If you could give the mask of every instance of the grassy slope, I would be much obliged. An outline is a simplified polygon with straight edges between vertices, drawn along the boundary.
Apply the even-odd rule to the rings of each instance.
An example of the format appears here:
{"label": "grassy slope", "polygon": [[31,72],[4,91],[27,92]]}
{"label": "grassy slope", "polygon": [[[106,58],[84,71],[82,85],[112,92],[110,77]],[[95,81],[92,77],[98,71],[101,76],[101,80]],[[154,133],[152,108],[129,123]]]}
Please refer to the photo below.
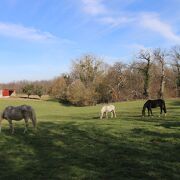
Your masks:
{"label": "grassy slope", "polygon": [[117,119],[99,120],[99,111],[102,106],[86,107],[81,107],[61,106],[58,102],[44,101],[38,101],[6,99],[7,100],[0,100],[1,111],[6,105],[13,105],[28,104],[33,106],[37,113],[38,121],[38,131],[34,132],[30,125],[29,134],[23,135],[24,122],[15,122],[15,135],[10,135],[7,122],[3,121],[2,133],[0,135],[0,179],[80,179],[180,179],[180,100],[167,100],[168,117],[164,118],[158,118],[159,109],[153,110],[155,117],[141,119],[140,114],[143,101],[117,103]]}

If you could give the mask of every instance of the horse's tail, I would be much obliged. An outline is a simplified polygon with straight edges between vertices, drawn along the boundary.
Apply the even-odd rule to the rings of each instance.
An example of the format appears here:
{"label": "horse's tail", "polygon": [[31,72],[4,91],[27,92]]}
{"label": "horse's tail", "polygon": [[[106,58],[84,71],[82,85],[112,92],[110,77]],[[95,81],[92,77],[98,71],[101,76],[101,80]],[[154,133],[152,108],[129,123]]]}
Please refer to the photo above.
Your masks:
{"label": "horse's tail", "polygon": [[32,107],[31,114],[31,118],[33,125],[34,128],[36,128],[37,124],[36,114],[33,108]]}

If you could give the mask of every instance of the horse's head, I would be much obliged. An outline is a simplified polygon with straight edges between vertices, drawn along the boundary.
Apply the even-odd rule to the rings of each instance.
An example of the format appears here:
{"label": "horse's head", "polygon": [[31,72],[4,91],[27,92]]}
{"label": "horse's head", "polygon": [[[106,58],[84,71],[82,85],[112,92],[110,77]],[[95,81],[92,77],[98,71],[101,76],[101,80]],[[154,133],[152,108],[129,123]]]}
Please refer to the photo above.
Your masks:
{"label": "horse's head", "polygon": [[142,111],[142,117],[146,116],[145,115],[145,108],[143,108]]}

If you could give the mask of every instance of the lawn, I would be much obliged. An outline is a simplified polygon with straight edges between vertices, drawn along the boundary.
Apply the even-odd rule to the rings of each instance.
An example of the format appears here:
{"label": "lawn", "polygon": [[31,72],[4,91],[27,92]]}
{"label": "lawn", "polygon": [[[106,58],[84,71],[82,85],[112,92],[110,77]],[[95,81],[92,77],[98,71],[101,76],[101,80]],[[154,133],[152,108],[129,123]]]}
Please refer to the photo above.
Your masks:
{"label": "lawn", "polygon": [[144,101],[136,101],[115,103],[117,111],[117,119],[99,119],[99,112],[102,105],[87,107],[82,107],[64,106],[54,101],[42,101],[34,100],[12,99],[0,99],[0,112],[8,105],[18,105],[25,104],[32,105],[36,111],[38,122],[38,126],[37,131],[34,131],[31,123],[27,134],[23,134],[24,126],[24,122],[14,122],[15,128],[15,134],[11,135],[8,127],[8,123],[4,120],[2,124],[2,132],[0,135],[0,179],[14,180],[43,179],[53,180],[56,179],[95,179],[105,180],[128,179],[171,179],[180,179],[180,100],[176,99],[167,100],[167,107],[168,113],[166,118],[159,116],[159,109],[153,109],[154,117],[150,118],[141,118],[141,111]]}

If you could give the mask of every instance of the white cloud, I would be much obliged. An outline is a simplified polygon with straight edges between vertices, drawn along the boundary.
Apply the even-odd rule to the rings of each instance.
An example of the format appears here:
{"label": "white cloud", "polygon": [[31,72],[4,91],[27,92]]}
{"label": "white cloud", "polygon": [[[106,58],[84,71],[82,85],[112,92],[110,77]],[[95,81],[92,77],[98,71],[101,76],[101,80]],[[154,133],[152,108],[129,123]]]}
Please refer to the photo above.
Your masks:
{"label": "white cloud", "polygon": [[43,32],[34,28],[25,27],[25,26],[17,24],[5,23],[0,22],[0,35],[3,36],[12,37],[26,40],[33,41],[45,41],[54,40],[57,38],[50,33],[48,32]]}
{"label": "white cloud", "polygon": [[125,17],[121,16],[123,17],[116,17],[106,16],[108,17],[103,17],[99,19],[100,22],[105,24],[110,25],[113,27],[117,27],[123,24],[129,23],[134,21],[134,18],[127,17],[123,16]]}
{"label": "white cloud", "polygon": [[160,20],[157,14],[147,13],[143,13],[140,18],[140,24],[141,26],[150,30],[158,33],[167,39],[171,41],[175,41],[173,42],[178,43],[180,42],[180,36],[179,36],[174,32],[172,28],[169,24],[164,22]]}
{"label": "white cloud", "polygon": [[130,49],[137,50],[145,50],[149,48],[147,46],[146,48],[143,44],[133,43],[134,44],[129,44],[124,47],[126,47]]}
{"label": "white cloud", "polygon": [[[85,13],[95,16],[95,20],[101,23],[112,27],[113,28],[117,28],[123,25],[133,26],[136,27],[133,25],[138,25],[138,27],[147,29],[153,32],[157,33],[166,39],[175,43],[180,43],[180,35],[178,35],[174,32],[173,27],[169,24],[161,20],[158,13],[148,12],[142,12],[144,13],[138,12],[135,13],[131,12],[124,12],[122,11],[118,13],[117,12],[113,14],[111,10],[105,5],[105,1],[103,0],[80,0],[83,4],[83,9]],[[135,0],[131,0],[127,3],[133,3],[134,1]]]}
{"label": "white cloud", "polygon": [[103,3],[102,4],[102,0],[81,0],[83,5],[83,9],[85,13],[92,15],[98,15],[103,14],[107,12],[107,10]]}
{"label": "white cloud", "polygon": [[[96,19],[99,22],[106,25],[110,25],[112,27],[117,27],[123,24],[129,23],[130,22],[134,19],[127,16],[112,16],[112,12],[109,8],[105,6],[104,0],[81,0],[81,1],[83,5],[83,10],[86,14],[93,15]],[[102,16],[99,16],[100,15]]]}

